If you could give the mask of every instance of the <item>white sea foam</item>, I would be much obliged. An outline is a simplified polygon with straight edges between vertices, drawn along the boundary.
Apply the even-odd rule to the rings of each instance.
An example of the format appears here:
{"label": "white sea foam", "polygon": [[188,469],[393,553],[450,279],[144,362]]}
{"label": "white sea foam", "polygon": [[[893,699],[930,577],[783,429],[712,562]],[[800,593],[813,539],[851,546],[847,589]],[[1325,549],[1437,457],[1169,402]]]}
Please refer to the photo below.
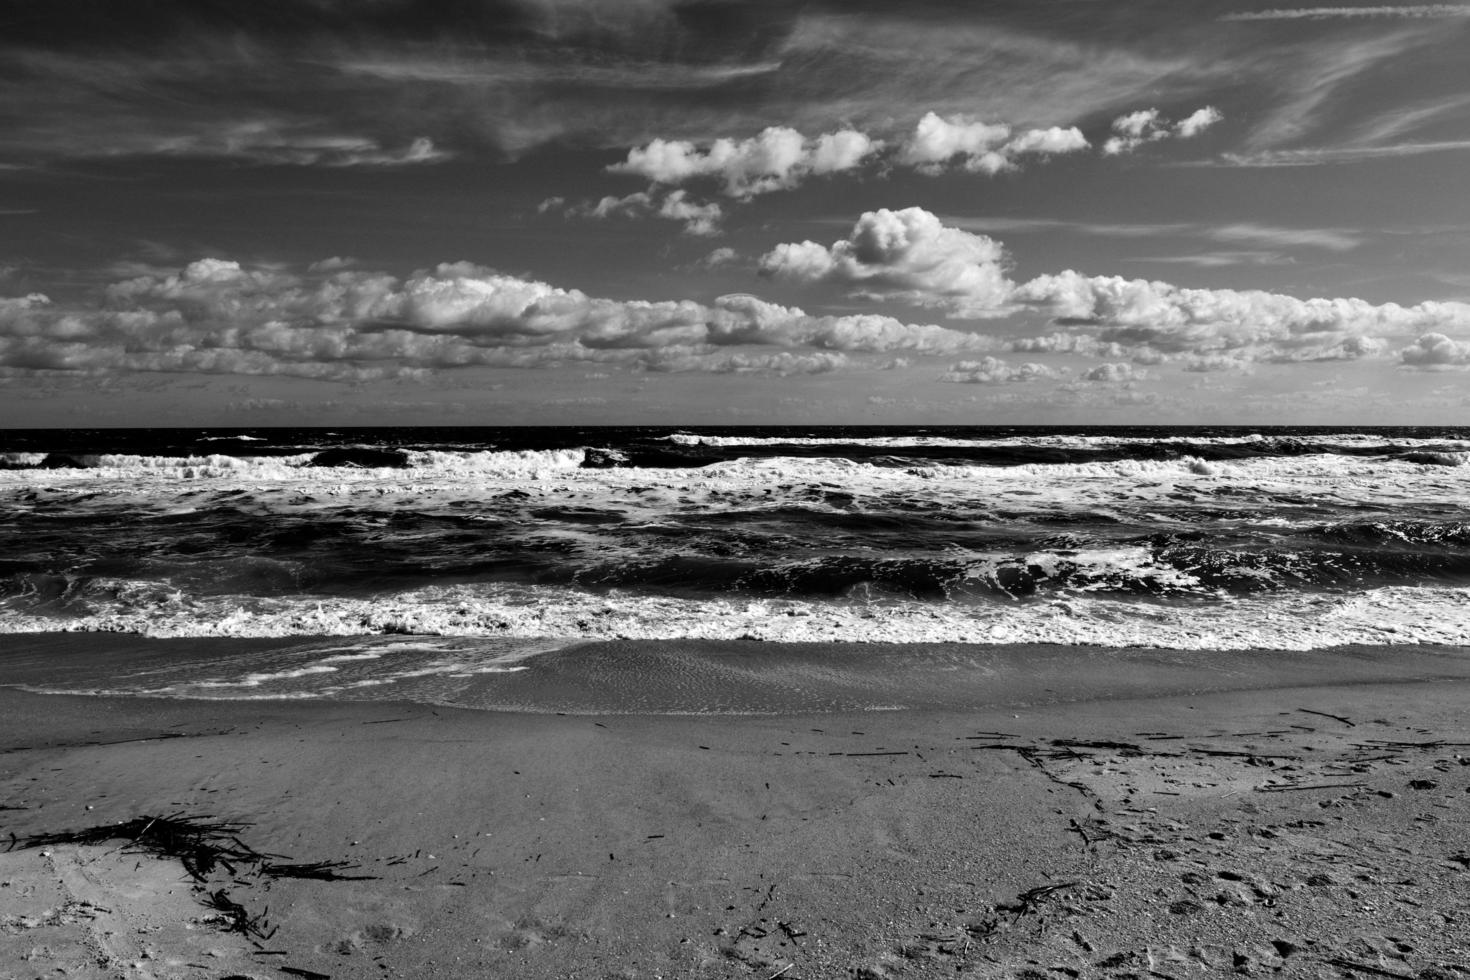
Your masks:
{"label": "white sea foam", "polygon": [[0,470],[0,488],[85,486],[89,492],[142,494],[167,490],[172,484],[205,484],[218,491],[275,487],[300,492],[334,493],[367,486],[377,493],[398,495],[446,489],[520,485],[625,488],[629,485],[737,489],[741,483],[759,492],[794,481],[840,484],[845,490],[879,489],[921,480],[952,484],[1053,486],[1070,486],[1079,481],[1126,481],[1213,479],[1223,481],[1317,481],[1325,491],[1342,478],[1396,482],[1447,479],[1465,481],[1467,453],[1422,453],[1401,459],[1321,454],[1206,461],[1189,455],[1171,460],[1124,460],[1077,463],[1034,463],[1003,467],[959,464],[895,468],[842,458],[775,457],[734,459],[689,469],[581,469],[585,449],[515,452],[410,452],[406,468],[310,465],[315,454],[251,458],[225,456],[175,457],[101,456],[93,469]]}
{"label": "white sea foam", "polygon": [[863,437],[781,437],[725,436],[679,433],[663,437],[667,441],[680,445],[730,448],[789,446],[862,446],[882,448],[912,448],[933,447],[956,448],[1033,447],[1089,449],[1103,449],[1135,444],[1246,446],[1288,441],[1329,447],[1354,448],[1383,446],[1409,449],[1427,446],[1438,446],[1470,452],[1470,440],[1387,437],[1370,433],[1342,433],[1294,436],[1284,441],[1282,437],[1251,434],[1236,436],[1169,436],[1165,437],[1052,435],[1005,436],[986,438],[964,438],[914,435]]}
{"label": "white sea foam", "polygon": [[[843,603],[780,599],[700,599],[592,594],[550,587],[481,585],[427,588],[369,600],[237,599],[222,596],[182,604],[116,608],[69,620],[21,615],[0,619],[0,632],[119,631],[162,637],[199,636],[281,637],[419,633],[446,636],[533,638],[565,642],[586,639],[753,639],[779,641],[1049,643],[1205,649],[1312,649],[1348,644],[1420,643],[1470,645],[1470,588],[1389,587],[1342,594],[1299,593],[1212,601],[1153,603],[1083,595],[1047,600],[969,605],[898,601]],[[450,674],[476,670],[451,657],[411,668]],[[513,658],[480,663],[481,668],[516,666]]]}
{"label": "white sea foam", "polygon": [[338,668],[323,664],[315,664],[298,668],[269,672],[251,673],[237,680],[209,680],[196,682],[203,687],[259,687],[273,682],[296,679],[316,674],[335,673]]}
{"label": "white sea foam", "polygon": [[[264,457],[240,457],[218,454],[178,457],[101,454],[92,467],[45,470],[43,476],[28,470],[0,471],[0,483],[19,484],[27,483],[98,482],[138,479],[193,481],[249,480],[262,481],[306,481],[326,484],[380,480],[486,478],[504,480],[540,479],[580,467],[586,456],[583,449],[455,452],[415,451],[407,453],[407,468],[350,465],[313,466],[317,453]],[[22,465],[33,465],[45,458],[37,454],[14,454]]]}

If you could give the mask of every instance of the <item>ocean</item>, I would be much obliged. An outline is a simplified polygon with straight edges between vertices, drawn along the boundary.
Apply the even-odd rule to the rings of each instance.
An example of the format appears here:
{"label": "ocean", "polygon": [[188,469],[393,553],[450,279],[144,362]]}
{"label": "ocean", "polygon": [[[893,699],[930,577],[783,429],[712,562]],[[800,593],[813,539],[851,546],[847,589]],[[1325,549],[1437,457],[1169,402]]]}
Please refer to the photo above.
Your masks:
{"label": "ocean", "polygon": [[218,658],[141,675],[113,690],[226,697],[351,696],[416,677],[460,679],[520,671],[527,659],[589,640],[712,640],[948,644],[1072,644],[1188,650],[1321,649],[1350,644],[1470,644],[1470,429],[918,427],[662,428],[498,428],[14,430],[0,433],[0,636],[81,631],[168,637],[282,640],[251,645],[224,670]]}

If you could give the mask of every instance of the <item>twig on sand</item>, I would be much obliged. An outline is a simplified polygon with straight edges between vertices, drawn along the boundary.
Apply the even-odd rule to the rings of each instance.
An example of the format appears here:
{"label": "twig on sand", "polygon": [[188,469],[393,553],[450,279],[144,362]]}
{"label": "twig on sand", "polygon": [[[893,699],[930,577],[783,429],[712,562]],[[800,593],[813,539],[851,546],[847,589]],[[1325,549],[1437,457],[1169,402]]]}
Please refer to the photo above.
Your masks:
{"label": "twig on sand", "polygon": [[1345,717],[1325,712],[1303,708],[1298,708],[1299,712],[1325,717],[1338,721],[1350,727],[1356,727],[1355,723]]}
{"label": "twig on sand", "polygon": [[1308,790],[1344,788],[1366,788],[1368,784],[1361,782],[1354,782],[1350,783],[1340,783],[1272,786],[1264,786],[1256,787],[1256,791],[1265,793]]}
{"label": "twig on sand", "polygon": [[776,973],[770,975],[766,980],[775,980],[795,967],[794,961],[779,969]]}
{"label": "twig on sand", "polygon": [[354,870],[357,866],[348,862],[336,861],[322,861],[320,862],[293,864],[263,863],[260,868],[260,874],[273,878],[286,878],[331,881],[360,880],[377,880],[379,876],[343,874],[344,871]]}
{"label": "twig on sand", "polygon": [[281,966],[277,968],[280,972],[295,976],[301,977],[305,980],[329,980],[331,975],[310,970],[295,967],[285,966]]}
{"label": "twig on sand", "polygon": [[1394,978],[1398,980],[1416,980],[1413,976],[1384,969],[1367,964],[1360,963],[1340,957],[1336,957],[1326,960],[1328,964],[1349,970],[1379,976]]}
{"label": "twig on sand", "polygon": [[1036,910],[1044,899],[1059,891],[1073,888],[1078,886],[1081,882],[1073,881],[1035,887],[1019,894],[1014,903],[996,907],[1004,910],[1014,912],[1015,918]]}

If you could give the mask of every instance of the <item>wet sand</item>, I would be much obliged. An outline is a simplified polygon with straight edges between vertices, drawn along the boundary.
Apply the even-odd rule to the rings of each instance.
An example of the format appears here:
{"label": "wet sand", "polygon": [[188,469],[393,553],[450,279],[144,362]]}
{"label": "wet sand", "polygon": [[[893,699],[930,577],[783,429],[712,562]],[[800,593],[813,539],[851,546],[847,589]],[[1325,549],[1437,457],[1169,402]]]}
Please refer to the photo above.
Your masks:
{"label": "wet sand", "polygon": [[[1065,648],[949,648],[898,697],[842,657],[857,650],[728,645],[609,644],[554,654],[496,682],[532,713],[401,703],[195,701],[0,692],[0,829],[8,840],[177,813],[238,823],[241,844],[279,864],[331,862],[352,881],[272,877],[250,860],[191,879],[180,860],[133,852],[126,840],[15,847],[0,856],[0,977],[781,977],[1470,976],[1470,651],[1424,647],[1217,655]],[[674,715],[740,661],[747,705],[770,696],[759,680],[783,655],[803,655],[804,694],[788,709],[761,715]],[[842,710],[860,695],[907,704],[903,710]],[[613,713],[635,696],[640,714]]]}

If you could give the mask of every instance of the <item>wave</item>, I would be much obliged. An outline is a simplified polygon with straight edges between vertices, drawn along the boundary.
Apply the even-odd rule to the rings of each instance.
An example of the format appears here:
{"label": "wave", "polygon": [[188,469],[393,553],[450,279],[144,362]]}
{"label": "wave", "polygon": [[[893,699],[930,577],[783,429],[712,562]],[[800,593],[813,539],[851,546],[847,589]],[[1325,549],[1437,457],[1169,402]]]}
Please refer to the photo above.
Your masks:
{"label": "wave", "polygon": [[1033,604],[1058,599],[1105,596],[1134,601],[1233,600],[1251,596],[1320,593],[1376,587],[1448,587],[1470,583],[1470,556],[1465,531],[1432,535],[1366,525],[1314,529],[1302,537],[1323,538],[1342,547],[1222,547],[1197,534],[1159,534],[1140,539],[1085,544],[1080,535],[1053,535],[1051,547],[982,551],[954,546],[897,553],[876,551],[859,536],[822,554],[784,544],[781,537],[724,543],[712,552],[684,546],[691,538],[685,531],[657,550],[647,544],[615,554],[605,543],[540,551],[519,545],[497,552],[474,546],[413,549],[417,534],[400,546],[382,545],[350,559],[347,546],[335,546],[321,559],[305,548],[296,558],[241,555],[194,560],[121,556],[92,561],[65,572],[23,567],[19,561],[0,567],[0,617],[86,618],[128,608],[183,609],[224,599],[249,604],[279,599],[334,602],[417,588],[562,588],[591,595],[678,599],[690,601],[783,599],[819,603],[921,602],[935,607]]}
{"label": "wave", "polygon": [[1343,432],[1339,434],[1304,436],[1269,435],[1258,433],[1227,436],[1182,435],[1141,438],[1136,435],[1009,435],[975,438],[923,435],[873,436],[726,436],[675,432],[661,439],[679,446],[720,448],[799,446],[822,447],[858,446],[884,448],[939,447],[952,448],[982,448],[1027,446],[1082,449],[1156,445],[1166,447],[1211,446],[1243,446],[1262,453],[1301,453],[1336,449],[1371,450],[1410,449],[1429,446],[1442,447],[1448,451],[1470,451],[1470,440],[1431,438],[1388,437],[1370,433]]}
{"label": "wave", "polygon": [[1148,604],[1086,595],[1026,604],[952,605],[900,601],[838,604],[781,599],[680,599],[583,593],[560,588],[483,586],[421,589],[367,600],[286,598],[248,599],[217,597],[172,606],[167,602],[135,602],[67,620],[25,615],[0,618],[0,633],[75,631],[128,632],[157,637],[213,636],[244,637],[422,635],[571,640],[594,639],[741,639],[783,641],[1045,643],[1202,649],[1317,649],[1348,644],[1470,644],[1470,589],[1381,587],[1347,594],[1305,594],[1215,602]]}
{"label": "wave", "polygon": [[30,471],[45,471],[47,480],[169,479],[278,481],[312,479],[354,482],[378,480],[537,479],[566,475],[576,470],[645,471],[691,470],[702,474],[731,475],[759,468],[793,478],[850,473],[856,467],[939,476],[945,469],[1059,473],[1058,467],[1075,467],[1079,475],[1171,473],[1181,467],[1196,475],[1230,475],[1233,466],[1254,466],[1253,472],[1341,471],[1344,466],[1460,467],[1470,460],[1470,442],[1344,436],[1332,438],[1272,437],[1172,437],[1144,440],[1105,436],[1052,436],[1017,439],[963,439],[942,436],[840,437],[673,436],[616,446],[585,445],[550,449],[414,449],[366,445],[261,454],[140,455],[113,453],[9,452],[0,457],[0,482],[13,484],[40,477]]}
{"label": "wave", "polygon": [[148,478],[183,480],[211,480],[235,478],[247,480],[367,480],[409,477],[450,479],[472,477],[511,479],[534,479],[583,467],[587,455],[584,449],[501,451],[407,451],[366,448],[344,448],[281,456],[237,456],[214,454],[204,456],[170,457],[105,454],[77,456],[47,455],[33,465],[13,465],[4,476],[11,484],[36,478],[27,471],[48,470],[46,478],[109,480]]}
{"label": "wave", "polygon": [[1308,534],[1329,541],[1371,547],[1387,545],[1470,547],[1470,522],[1452,521],[1446,522],[1418,520],[1380,520],[1339,522],[1308,529]]}

